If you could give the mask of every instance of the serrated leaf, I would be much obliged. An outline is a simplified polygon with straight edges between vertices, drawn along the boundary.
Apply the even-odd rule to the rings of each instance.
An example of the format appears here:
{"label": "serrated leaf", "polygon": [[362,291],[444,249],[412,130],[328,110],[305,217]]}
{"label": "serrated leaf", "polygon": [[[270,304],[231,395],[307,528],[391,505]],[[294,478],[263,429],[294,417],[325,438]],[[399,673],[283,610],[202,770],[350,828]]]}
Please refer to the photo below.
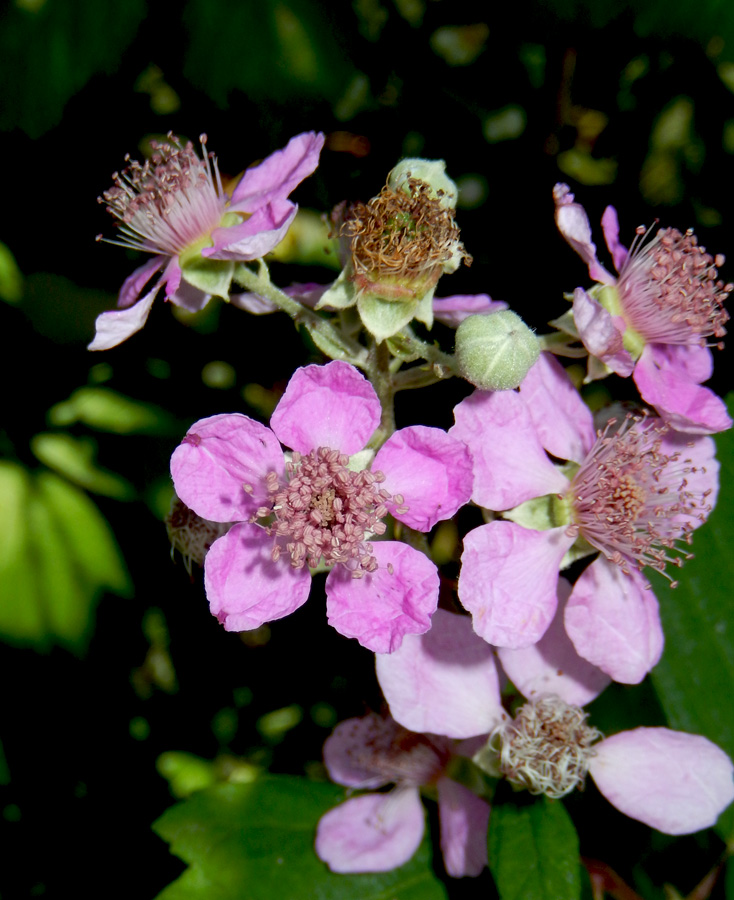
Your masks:
{"label": "serrated leaf", "polygon": [[581,889],[579,870],[579,844],[575,828],[562,803],[542,797],[525,804],[507,803],[493,807],[488,838],[488,853],[489,863],[501,900],[579,900]]}
{"label": "serrated leaf", "polygon": [[313,900],[446,900],[443,884],[434,877],[430,863],[430,849],[426,841],[409,863],[391,872],[360,875],[333,874],[315,854],[314,835],[320,816],[343,799],[344,791],[336,786],[288,776],[267,776],[251,784],[221,785],[199,792],[165,812],[153,825],[153,830],[171,845],[170,850],[190,865],[183,875],[160,893],[157,900],[250,900]]}
{"label": "serrated leaf", "polygon": [[[704,735],[716,743],[734,759],[734,718],[730,709],[734,692],[734,605],[731,600],[734,581],[734,555],[731,548],[734,531],[734,430],[716,436],[717,454],[721,467],[718,502],[707,523],[694,533],[693,542],[694,559],[686,563],[679,575],[677,588],[671,589],[667,580],[653,572],[649,576],[659,602],[665,638],[665,648],[662,659],[652,672],[653,682],[671,727]],[[717,828],[725,839],[734,839],[734,807],[730,807],[720,818]],[[730,415],[734,412],[734,394],[729,394],[726,400]]]}
{"label": "serrated leaf", "polygon": [[48,419],[51,425],[63,427],[80,422],[96,430],[121,434],[145,433],[150,434],[167,434],[178,429],[173,419],[166,411],[151,404],[138,401],[103,387],[86,386],[75,390],[68,400],[56,404],[49,410]]}

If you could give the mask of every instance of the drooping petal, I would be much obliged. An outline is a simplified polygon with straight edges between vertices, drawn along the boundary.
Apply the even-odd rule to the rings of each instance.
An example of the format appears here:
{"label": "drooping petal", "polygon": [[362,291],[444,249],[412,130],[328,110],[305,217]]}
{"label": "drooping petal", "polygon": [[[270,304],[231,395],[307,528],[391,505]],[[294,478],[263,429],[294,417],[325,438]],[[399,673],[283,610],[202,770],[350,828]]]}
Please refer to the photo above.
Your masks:
{"label": "drooping petal", "polygon": [[492,510],[506,510],[532,498],[563,491],[568,487],[568,480],[551,462],[543,448],[525,402],[515,391],[490,392],[476,391],[454,408],[455,423],[448,433],[467,444],[474,461],[474,478],[472,498],[477,504]]}
{"label": "drooping petal", "polygon": [[575,585],[565,611],[565,628],[579,655],[608,674],[615,681],[631,684],[638,684],[660,659],[664,641],[657,600],[651,588],[647,587],[644,577],[633,569],[626,575],[619,566],[600,556],[583,572]]}
{"label": "drooping petal", "polygon": [[532,646],[518,649],[498,648],[497,653],[503,668],[512,682],[525,697],[531,700],[546,694],[555,694],[570,705],[583,706],[598,696],[611,680],[609,676],[578,655],[564,628],[564,612],[572,587],[565,578],[560,578],[558,586],[559,603],[555,616],[542,638]]}
{"label": "drooping petal", "polygon": [[289,200],[276,197],[270,202],[258,209],[242,223],[215,229],[211,235],[213,246],[202,249],[202,256],[216,260],[246,261],[260,258],[270,252],[283,240],[295,217],[298,207]]}
{"label": "drooping petal", "polygon": [[467,788],[453,780],[443,777],[437,783],[440,830],[440,842],[446,870],[451,877],[477,877],[487,865],[487,835],[490,813],[489,804]]}
{"label": "drooping petal", "polygon": [[562,527],[540,532],[524,528],[512,522],[496,521],[475,529],[465,536],[458,590],[462,605],[472,614],[474,630],[487,642],[499,647],[524,647],[534,644],[542,637],[553,618],[557,605],[557,584],[560,561],[573,542]]}
{"label": "drooping petal", "polygon": [[385,760],[393,753],[394,746],[398,739],[398,727],[392,718],[371,714],[361,717],[348,719],[339,723],[324,744],[323,752],[324,763],[331,780],[344,786],[366,789],[382,787],[397,778],[399,773],[390,774],[386,772]]}
{"label": "drooping petal", "polygon": [[671,366],[666,358],[656,353],[656,345],[647,345],[635,368],[633,377],[643,399],[657,410],[661,417],[678,431],[694,434],[714,434],[728,429],[733,425],[723,401],[709,389],[690,381],[686,373]]}
{"label": "drooping petal", "polygon": [[439,609],[434,613],[431,630],[421,635],[406,635],[400,648],[389,654],[376,654],[377,677],[393,718],[412,732],[425,732],[461,739],[489,733],[503,718],[497,669],[491,647],[474,632],[469,618]]}
{"label": "drooping petal", "polygon": [[200,312],[207,304],[211,298],[211,294],[205,292],[183,280],[181,280],[179,287],[168,299],[176,305],[193,313]]}
{"label": "drooping petal", "polygon": [[466,318],[470,315],[481,314],[487,314],[508,308],[508,304],[503,301],[493,301],[487,294],[479,294],[475,295],[456,295],[433,299],[433,313],[436,320],[450,327],[455,328]]}
{"label": "drooping petal", "polygon": [[212,545],[205,559],[205,588],[211,611],[227,631],[245,631],[257,628],[263,624],[283,617],[293,612],[306,602],[310,591],[311,577],[308,568],[294,569],[284,557],[274,563],[271,556],[273,541],[260,526],[248,523],[240,523]]}
{"label": "drooping petal", "polygon": [[274,434],[266,426],[241,414],[221,414],[200,420],[192,425],[182,442],[173,453],[171,461],[171,472],[178,497],[199,515],[212,521],[223,522],[247,520],[262,506],[268,495],[264,479],[269,472],[275,472],[280,478],[284,472],[284,460],[282,450]]}
{"label": "drooping petal", "polygon": [[274,198],[287,197],[303,179],[312,174],[318,166],[319,156],[325,140],[323,133],[306,132],[293,137],[283,149],[274,152],[258,165],[246,170],[231,197],[230,210],[252,213],[259,209]]}
{"label": "drooping petal", "polygon": [[469,502],[472,493],[473,473],[471,456],[464,443],[440,429],[426,426],[410,426],[395,432],[379,450],[371,467],[373,471],[382,471],[385,476],[384,488],[392,495],[400,494],[409,510],[401,514],[395,510],[401,504],[387,503],[388,509],[393,516],[412,528],[427,532],[438,522],[452,517],[460,507]]}
{"label": "drooping petal", "polygon": [[131,307],[104,312],[98,316],[95,323],[96,331],[95,338],[89,343],[87,350],[105,350],[117,346],[144,326],[156,295],[160,287],[160,280],[150,292]]}
{"label": "drooping petal", "polygon": [[539,438],[546,450],[559,459],[582,462],[596,439],[592,415],[560,363],[549,353],[543,352],[528,372],[520,386],[520,396],[525,402]]}
{"label": "drooping petal", "polygon": [[619,241],[619,225],[617,213],[615,208],[611,206],[607,206],[602,216],[601,222],[606,244],[609,251],[612,256],[616,271],[620,272],[629,254],[628,250]]}
{"label": "drooping petal", "polygon": [[303,454],[320,447],[326,447],[351,455],[363,449],[379,424],[381,415],[381,406],[374,388],[353,366],[341,361],[333,361],[325,365],[311,365],[297,369],[291,378],[284,394],[271,417],[271,428],[283,444]]}
{"label": "drooping petal", "polygon": [[368,794],[350,799],[323,815],[318,825],[315,846],[317,855],[335,872],[346,873],[389,871],[409,861],[420,844],[424,830],[424,813],[417,788],[405,787],[386,794]]}
{"label": "drooping petal", "polygon": [[372,552],[380,567],[376,571],[355,579],[345,566],[337,566],[326,579],[327,613],[329,623],[344,636],[356,638],[364,646],[377,653],[390,653],[399,648],[406,634],[422,634],[430,628],[431,618],[437,607],[439,580],[436,567],[424,554],[403,543],[392,541],[383,541],[372,545]]}
{"label": "drooping petal", "polygon": [[596,247],[591,238],[591,229],[587,214],[581,205],[574,202],[574,196],[566,184],[557,184],[554,188],[553,193],[556,206],[556,223],[561,234],[587,265],[592,279],[604,283],[614,283],[614,279],[599,262],[596,255]]}
{"label": "drooping petal", "polygon": [[621,812],[665,833],[675,835],[688,834],[714,825],[719,815],[734,799],[733,765],[730,759],[718,746],[702,736],[673,731],[666,728],[641,727],[609,737],[596,746],[596,756],[592,758],[589,771],[601,793]]}
{"label": "drooping petal", "polygon": [[614,317],[595,299],[580,287],[574,291],[573,308],[574,320],[582,342],[592,356],[600,360],[617,374],[627,378],[634,370],[634,363],[629,353],[623,346],[623,334],[618,328]]}
{"label": "drooping petal", "polygon": [[117,305],[118,309],[125,309],[134,305],[138,300],[143,289],[153,275],[163,267],[167,260],[166,256],[155,256],[138,268],[124,281],[119,293]]}

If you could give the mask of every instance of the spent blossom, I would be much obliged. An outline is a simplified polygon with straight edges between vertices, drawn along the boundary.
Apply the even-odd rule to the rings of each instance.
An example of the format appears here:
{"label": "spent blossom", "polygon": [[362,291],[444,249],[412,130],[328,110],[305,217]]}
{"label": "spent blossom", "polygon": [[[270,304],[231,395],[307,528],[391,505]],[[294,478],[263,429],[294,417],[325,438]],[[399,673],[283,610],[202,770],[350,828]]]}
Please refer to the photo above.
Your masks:
{"label": "spent blossom", "polygon": [[[123,284],[118,297],[118,309],[100,314],[96,322],[96,335],[88,349],[101,350],[116,346],[143,327],[156,295],[163,288],[167,300],[194,313],[203,308],[214,294],[227,300],[236,264],[261,258],[283,239],[297,212],[297,206],[287,198],[297,185],[316,169],[325,136],[310,131],[293,137],[284,149],[276,151],[258,165],[247,170],[230,193],[224,188],[215,156],[206,153],[207,135],[201,135],[203,159],[198,156],[191,142],[184,144],[171,133],[164,142],[152,142],[153,155],[143,164],[131,159],[123,172],[113,174],[113,186],[99,198],[117,221],[121,237],[111,243],[153,254],[151,259],[132,273]],[[155,274],[160,272],[152,287],[142,294]]]}
{"label": "spent blossom", "polygon": [[[425,831],[425,814],[420,797],[420,788],[426,788],[437,796],[441,835],[440,841],[447,873],[453,877],[478,876],[487,864],[486,845],[490,810],[487,802],[448,776],[453,759],[474,752],[476,742],[457,742],[435,735],[414,733],[397,724],[392,718],[371,714],[365,717],[347,720],[339,724],[324,745],[324,762],[332,780],[351,789],[370,789],[369,793],[350,798],[322,816],[318,826],[315,845],[317,854],[334,871],[343,873],[388,871],[407,862],[417,850]],[[395,785],[389,793],[372,792],[388,784]]]}
{"label": "spent blossom", "polygon": [[[719,474],[711,437],[677,434],[658,418],[641,415],[610,423],[595,435],[591,413],[556,360],[544,352],[517,392],[476,392],[455,407],[456,424],[449,432],[466,443],[474,459],[473,501],[485,508],[503,515],[465,535],[459,586],[460,601],[472,613],[475,631],[491,644],[502,647],[523,647],[533,644],[544,634],[556,611],[559,569],[576,559],[599,553],[577,580],[565,612],[565,625],[578,653],[618,681],[638,683],[658,660],[664,644],[656,599],[640,570],[647,566],[663,572],[684,562],[693,531],[705,521],[716,500]],[[560,466],[549,457],[570,462]]]}
{"label": "spent blossom", "polygon": [[734,286],[718,279],[718,269],[724,262],[723,255],[710,256],[689,230],[684,234],[674,228],[664,228],[649,236],[642,227],[629,250],[619,242],[619,226],[615,208],[607,207],[602,218],[603,234],[618,273],[616,279],[598,261],[587,215],[564,183],[555,185],[556,222],[562,235],[588,266],[589,274],[599,284],[588,292],[578,287],[573,294],[573,318],[576,332],[590,353],[590,375],[596,378],[600,373],[595,359],[620,376],[632,375],[643,399],[677,430],[692,433],[715,433],[728,429],[732,424],[722,400],[701,384],[712,375],[713,360],[709,344],[720,344],[729,315],[722,306]]}
{"label": "spent blossom", "polygon": [[[311,365],[295,371],[271,418],[270,428],[242,414],[219,415],[196,421],[172,456],[171,470],[177,495],[200,515],[212,521],[237,523],[211,546],[205,561],[205,586],[212,612],[228,631],[250,630],[294,612],[310,594],[311,568],[326,567],[327,617],[339,632],[378,652],[396,650],[405,634],[427,630],[438,599],[438,575],[435,565],[422,553],[400,541],[384,540],[387,513],[411,528],[428,532],[437,521],[451,517],[470,497],[472,476],[469,454],[461,442],[440,429],[414,425],[391,434],[376,454],[366,446],[380,423],[381,406],[373,387],[354,367],[338,360],[323,366]],[[293,451],[285,454],[281,443]]]}

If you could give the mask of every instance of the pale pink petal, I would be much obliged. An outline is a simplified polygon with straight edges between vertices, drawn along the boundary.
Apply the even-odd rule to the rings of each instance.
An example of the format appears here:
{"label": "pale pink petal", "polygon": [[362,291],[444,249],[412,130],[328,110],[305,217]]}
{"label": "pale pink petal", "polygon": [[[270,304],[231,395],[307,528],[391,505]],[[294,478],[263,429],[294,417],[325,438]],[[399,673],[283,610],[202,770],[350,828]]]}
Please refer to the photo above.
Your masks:
{"label": "pale pink petal", "polygon": [[405,544],[393,541],[383,541],[372,545],[372,552],[379,564],[378,570],[355,579],[345,566],[337,566],[326,579],[327,615],[329,623],[344,636],[356,638],[364,646],[377,653],[389,653],[399,648],[405,635],[423,633],[430,628],[431,618],[437,607],[439,580],[436,567],[424,554]]}
{"label": "pale pink petal", "polygon": [[182,279],[177,290],[167,298],[174,304],[192,313],[200,312],[207,304],[211,298],[210,294],[204,292]]}
{"label": "pale pink petal", "polygon": [[568,480],[551,462],[544,450],[526,404],[515,391],[492,392],[476,391],[454,408],[455,423],[448,433],[466,444],[473,458],[474,474],[472,498],[477,504],[492,510],[506,510],[526,500],[552,493],[560,493],[568,489]]}
{"label": "pale pink petal", "polygon": [[474,632],[469,617],[437,609],[434,614],[430,631],[420,635],[406,635],[400,648],[389,654],[376,654],[377,677],[393,718],[412,732],[426,732],[461,739],[488,733],[503,719],[497,668],[491,647]]}
{"label": "pale pink petal", "polygon": [[688,834],[714,825],[719,815],[734,799],[733,765],[730,759],[718,746],[702,736],[658,728],[643,727],[617,734],[596,745],[596,756],[591,760],[590,773],[601,793],[621,812],[664,833],[676,835]]}
{"label": "pale pink petal", "polygon": [[435,319],[450,327],[455,328],[466,318],[470,315],[481,314],[487,314],[508,308],[508,304],[503,301],[493,301],[487,294],[478,294],[476,295],[455,295],[447,297],[433,299],[433,313]]}
{"label": "pale pink petal", "polygon": [[154,273],[160,270],[167,261],[167,256],[155,256],[133,272],[123,283],[118,296],[117,308],[122,309],[128,308],[136,303],[143,289]]}
{"label": "pale pink petal", "polygon": [[647,345],[634,371],[634,380],[644,400],[655,408],[661,417],[678,431],[694,434],[714,434],[728,429],[733,425],[724,403],[713,391],[688,380],[686,373],[667,366],[659,367],[654,345]]}
{"label": "pale pink petal", "polygon": [[614,279],[598,261],[596,254],[596,247],[591,238],[591,230],[588,218],[582,206],[574,202],[574,196],[566,184],[556,184],[553,191],[554,198],[556,205],[556,223],[561,234],[587,265],[591,278],[598,282],[609,283],[614,283]]}
{"label": "pale pink petal", "polygon": [[325,365],[311,365],[297,369],[291,378],[284,394],[271,417],[271,427],[282,443],[303,454],[320,447],[326,447],[351,455],[363,449],[379,424],[381,415],[380,402],[371,384],[350,364],[340,361],[333,361]]}
{"label": "pale pink petal", "polygon": [[619,241],[619,226],[617,213],[615,207],[607,206],[603,214],[601,221],[606,244],[609,251],[612,256],[616,271],[620,272],[629,254],[628,250]]}
{"label": "pale pink petal", "polygon": [[562,558],[575,539],[566,536],[564,527],[541,532],[524,528],[512,522],[496,521],[475,529],[465,536],[458,590],[462,605],[472,614],[474,630],[487,642],[499,647],[525,647],[535,643],[542,637],[553,618],[557,604],[557,587],[559,567]]}
{"label": "pale pink petal", "polygon": [[213,543],[205,558],[205,587],[210,609],[227,631],[248,631],[292,613],[307,601],[310,590],[311,578],[309,568],[294,569],[286,556],[274,562],[271,556],[273,541],[259,525],[242,523],[232,527],[225,535]]}
{"label": "pale pink petal", "polygon": [[686,484],[686,490],[693,498],[697,498],[697,511],[686,515],[679,514],[673,517],[673,523],[681,528],[696,529],[706,521],[711,510],[716,504],[718,495],[720,466],[716,456],[716,445],[712,437],[706,436],[693,436],[688,434],[671,431],[662,437],[661,452],[668,456],[678,456],[677,460],[668,462],[665,470],[674,470]]}
{"label": "pale pink petal", "polygon": [[284,238],[294,219],[298,207],[287,199],[274,198],[271,202],[255,211],[247,220],[239,224],[215,229],[211,235],[213,246],[202,249],[202,256],[217,260],[245,261],[260,258],[274,249]]}
{"label": "pale pink petal", "polygon": [[632,684],[639,683],[660,659],[664,641],[657,600],[641,574],[633,569],[626,575],[619,566],[600,556],[581,574],[575,585],[565,611],[565,628],[579,655],[604,671],[615,681]]}
{"label": "pale pink petal", "polygon": [[560,363],[549,353],[543,352],[528,372],[520,386],[520,396],[525,402],[539,438],[546,450],[559,459],[582,462],[596,438],[592,415]]}
{"label": "pale pink petal", "polygon": [[708,346],[695,345],[679,345],[651,344],[651,353],[657,365],[662,368],[669,368],[675,370],[680,376],[698,384],[705,382],[713,375],[713,355]]}
{"label": "pale pink petal", "polygon": [[171,461],[171,472],[177,494],[187,506],[206,519],[219,522],[248,520],[265,501],[268,495],[264,479],[270,471],[282,477],[284,473],[284,460],[282,450],[274,434],[262,424],[241,414],[221,414],[200,420],[192,425],[182,442],[173,453]]}
{"label": "pale pink petal", "polygon": [[323,751],[324,764],[331,780],[345,786],[365,789],[381,787],[399,778],[399,772],[387,772],[386,760],[395,755],[394,748],[399,738],[399,729],[393,718],[370,714],[365,716],[346,720],[339,723],[324,744]]}
{"label": "pale pink petal", "polygon": [[554,693],[568,704],[583,706],[598,696],[611,680],[609,676],[578,655],[565,630],[564,623],[564,611],[572,588],[566,578],[560,578],[558,586],[558,607],[552,622],[543,636],[537,643],[529,647],[517,649],[499,648],[497,653],[504,670],[517,689],[529,700]]}
{"label": "pale pink petal", "polygon": [[169,298],[176,293],[181,283],[182,277],[182,271],[179,263],[177,257],[170,257],[162,275],[162,280],[165,287],[165,297]]}
{"label": "pale pink petal", "polygon": [[159,281],[151,291],[132,306],[124,309],[117,309],[105,312],[98,316],[95,323],[96,331],[95,337],[88,345],[87,350],[106,350],[118,345],[135,333],[142,329],[146,321],[160,285]]}
{"label": "pale pink petal", "polygon": [[490,808],[488,803],[464,786],[450,779],[443,777],[437,783],[440,830],[440,842],[446,870],[451,877],[477,877],[487,865],[487,835],[490,813]]}
{"label": "pale pink petal", "polygon": [[596,300],[580,287],[574,291],[573,308],[574,320],[583,343],[591,355],[599,359],[617,374],[626,378],[633,372],[634,363],[629,353],[623,346],[623,333],[617,326],[618,320],[614,317]]}
{"label": "pale pink petal", "polygon": [[350,799],[325,814],[318,824],[315,846],[317,855],[335,872],[344,873],[375,872],[389,871],[408,862],[418,848],[424,833],[424,813],[417,788],[404,787],[387,794],[368,794]]}
{"label": "pale pink petal", "polygon": [[285,148],[274,152],[258,165],[246,170],[233,193],[230,206],[232,210],[253,213],[274,198],[287,197],[302,180],[313,173],[318,165],[320,153],[325,139],[323,134],[314,132],[306,132],[293,137]]}
{"label": "pale pink petal", "polygon": [[464,443],[440,429],[423,426],[410,426],[394,433],[379,450],[371,467],[373,471],[382,471],[386,477],[382,487],[392,495],[397,494],[403,497],[407,512],[396,512],[400,504],[388,503],[387,508],[394,517],[414,529],[427,532],[438,522],[452,517],[460,507],[469,502],[472,493],[473,473],[471,457]]}

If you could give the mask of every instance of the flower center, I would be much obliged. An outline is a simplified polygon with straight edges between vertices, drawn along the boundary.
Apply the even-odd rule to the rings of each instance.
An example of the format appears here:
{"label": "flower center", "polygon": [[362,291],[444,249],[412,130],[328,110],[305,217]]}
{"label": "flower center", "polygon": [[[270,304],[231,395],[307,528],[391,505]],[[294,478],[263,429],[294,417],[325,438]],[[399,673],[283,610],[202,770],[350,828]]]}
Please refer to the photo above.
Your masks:
{"label": "flower center", "polygon": [[[724,326],[729,317],[723,305],[734,286],[718,280],[718,268],[725,262],[722,255],[712,256],[700,245],[690,229],[684,234],[673,228],[660,229],[649,242],[635,241],[620,274],[618,288],[625,321],[648,342],[668,344],[702,344],[707,337],[722,338],[726,333]],[[640,228],[637,237],[643,238],[646,230]]]}
{"label": "flower center", "polygon": [[595,754],[592,744],[602,737],[601,732],[585,724],[587,715],[581,708],[567,704],[554,694],[523,704],[514,719],[506,721],[494,729],[489,739],[489,747],[497,753],[500,771],[511,782],[527,789],[533,794],[545,794],[552,798],[561,798],[576,788],[583,789],[590,761]]}
{"label": "flower center", "polygon": [[123,236],[122,240],[108,242],[148,252],[175,256],[191,245],[201,240],[220,224],[225,199],[215,157],[206,154],[206,134],[200,137],[205,160],[198,158],[190,141],[183,146],[177,137],[170,133],[166,142],[150,142],[154,152],[144,164],[126,157],[129,164],[122,172],[112,174],[114,185],[98,199],[116,219]]}
{"label": "flower center", "polygon": [[381,471],[353,471],[348,468],[349,457],[338,451],[321,447],[304,456],[294,451],[291,461],[286,463],[286,478],[283,484],[273,471],[265,478],[270,504],[259,509],[255,518],[265,519],[267,532],[279,538],[273,547],[272,558],[277,560],[285,548],[294,567],[343,564],[357,577],[376,570],[378,565],[368,541],[369,534],[382,535],[387,528],[382,520],[388,513],[385,503],[392,499],[404,511],[402,495],[393,497],[379,485],[386,479]]}
{"label": "flower center", "polygon": [[397,300],[409,300],[419,297],[436,284],[446,264],[454,257],[458,257],[456,265],[463,259],[468,266],[472,261],[459,240],[459,229],[454,220],[454,210],[442,205],[440,197],[432,196],[431,186],[416,178],[408,178],[404,189],[395,191],[387,185],[367,204],[357,203],[348,210],[341,231],[349,238],[357,286],[363,290],[373,290],[379,286],[381,295]]}
{"label": "flower center", "polygon": [[667,563],[679,566],[692,555],[681,546],[691,544],[692,519],[700,519],[712,508],[705,502],[710,491],[701,493],[691,489],[688,482],[691,473],[697,471],[691,460],[682,458],[679,451],[669,456],[662,452],[662,440],[670,428],[659,420],[628,414],[620,426],[615,418],[609,421],[573,478],[567,497],[573,520],[568,533],[580,535],[628,574],[630,563],[639,569],[649,566],[663,572]]}

